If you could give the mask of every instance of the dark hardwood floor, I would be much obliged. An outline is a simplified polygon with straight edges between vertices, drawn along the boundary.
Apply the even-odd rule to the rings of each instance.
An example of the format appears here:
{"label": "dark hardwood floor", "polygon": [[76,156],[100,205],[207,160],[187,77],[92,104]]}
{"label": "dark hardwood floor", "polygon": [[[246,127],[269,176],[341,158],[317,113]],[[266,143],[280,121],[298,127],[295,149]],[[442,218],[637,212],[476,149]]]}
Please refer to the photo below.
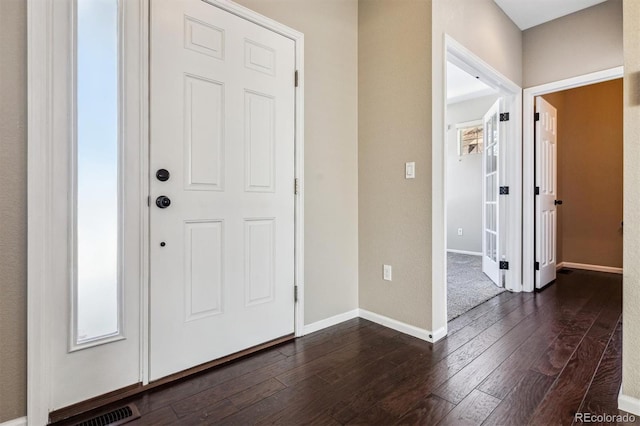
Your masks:
{"label": "dark hardwood floor", "polygon": [[556,283],[538,294],[519,294],[503,293],[450,322],[448,337],[435,344],[430,344],[362,319],[352,320],[214,369],[174,384],[131,399],[141,411],[142,417],[130,425],[240,425],[272,423],[333,425],[337,424],[518,425],[572,425],[575,412],[618,415],[617,399],[621,378],[621,276],[575,270],[569,274],[559,274]]}

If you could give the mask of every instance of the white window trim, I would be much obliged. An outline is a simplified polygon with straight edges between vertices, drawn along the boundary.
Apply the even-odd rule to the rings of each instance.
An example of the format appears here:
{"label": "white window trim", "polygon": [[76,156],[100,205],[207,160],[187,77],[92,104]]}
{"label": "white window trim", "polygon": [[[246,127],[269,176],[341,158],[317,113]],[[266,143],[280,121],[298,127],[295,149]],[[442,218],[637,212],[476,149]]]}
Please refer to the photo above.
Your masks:
{"label": "white window trim", "polygon": [[[56,267],[53,254],[60,247],[61,241],[54,241],[55,209],[57,203],[68,203],[56,199],[50,179],[54,174],[53,149],[55,121],[53,116],[54,88],[53,80],[55,51],[53,31],[55,20],[62,18],[54,13],[54,3],[58,0],[28,0],[28,266],[28,330],[27,417],[31,425],[47,425],[51,404],[51,337],[48,331],[48,321],[52,313],[49,308],[47,284]],[[304,34],[294,30],[228,0],[205,0],[213,5],[289,38],[295,42],[295,64],[299,77],[295,95],[295,177],[298,183],[298,191],[295,204],[295,283],[298,289],[298,301],[295,307],[295,336],[304,336],[304,67]],[[137,60],[137,67],[131,79],[139,82],[126,87],[137,86],[141,101],[136,108],[139,135],[142,140],[140,169],[141,191],[148,195],[148,127],[149,123],[148,80],[149,0],[126,0],[138,4],[139,21],[135,25],[143,44],[133,57],[130,51],[127,58]],[[139,223],[142,239],[141,245],[140,292],[140,379],[143,384],[148,384],[149,340],[149,285],[148,208],[142,208]],[[146,207],[147,200],[140,197],[140,203]]]}

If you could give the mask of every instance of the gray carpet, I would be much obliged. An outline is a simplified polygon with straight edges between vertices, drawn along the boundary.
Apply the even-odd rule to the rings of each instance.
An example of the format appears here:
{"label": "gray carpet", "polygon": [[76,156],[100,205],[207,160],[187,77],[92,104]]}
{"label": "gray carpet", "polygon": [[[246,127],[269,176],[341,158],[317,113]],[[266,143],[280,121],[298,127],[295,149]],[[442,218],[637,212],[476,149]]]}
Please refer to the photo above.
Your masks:
{"label": "gray carpet", "polygon": [[453,253],[447,253],[448,276],[447,277],[447,289],[448,319],[449,321],[459,316],[486,301],[505,291],[505,289],[497,287],[482,271],[482,256],[476,256]]}

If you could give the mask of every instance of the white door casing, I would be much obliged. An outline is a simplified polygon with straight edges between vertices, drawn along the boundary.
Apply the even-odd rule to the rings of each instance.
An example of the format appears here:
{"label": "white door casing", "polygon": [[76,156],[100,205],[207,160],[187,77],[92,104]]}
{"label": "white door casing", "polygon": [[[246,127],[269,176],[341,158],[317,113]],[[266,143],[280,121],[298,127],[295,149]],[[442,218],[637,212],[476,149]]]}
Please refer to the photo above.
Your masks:
{"label": "white door casing", "polygon": [[[151,200],[150,223],[150,379],[154,380],[294,332],[294,238],[295,42],[288,38],[199,0],[158,0],[151,3],[150,107],[151,123],[150,178]],[[156,198],[166,195],[172,203],[166,208],[156,207]],[[155,177],[158,169],[168,169],[171,178],[163,182]]]}
{"label": "white door casing", "polygon": [[[129,0],[122,2],[121,77],[123,95],[121,99],[122,136],[126,149],[122,151],[124,211],[123,225],[125,269],[123,326],[125,339],[69,353],[70,319],[68,304],[71,296],[69,274],[72,234],[69,229],[71,143],[73,132],[72,85],[73,67],[73,0],[29,0],[28,5],[28,152],[28,247],[28,337],[27,412],[30,425],[47,424],[50,411],[138,382],[149,383],[149,208],[147,204],[149,165],[148,113],[149,101],[148,44],[149,0]],[[296,199],[296,233],[295,272],[299,301],[296,305],[296,335],[303,335],[304,265],[304,35],[229,0],[206,0],[211,4],[285,36],[295,42],[295,60],[300,76],[295,93],[295,151],[298,192]]]}
{"label": "white door casing", "polygon": [[502,132],[500,118],[502,100],[498,99],[483,117],[483,169],[482,173],[483,183],[483,231],[482,270],[496,285],[500,286],[500,271],[499,267],[500,257],[500,197],[499,193],[500,179],[500,161],[502,157],[500,152],[501,146],[500,141]]}
{"label": "white door casing", "polygon": [[557,209],[555,203],[557,196],[557,112],[555,108],[541,97],[536,97],[535,145],[536,165],[535,180],[536,184],[535,211],[536,235],[536,288],[542,288],[556,279]]}

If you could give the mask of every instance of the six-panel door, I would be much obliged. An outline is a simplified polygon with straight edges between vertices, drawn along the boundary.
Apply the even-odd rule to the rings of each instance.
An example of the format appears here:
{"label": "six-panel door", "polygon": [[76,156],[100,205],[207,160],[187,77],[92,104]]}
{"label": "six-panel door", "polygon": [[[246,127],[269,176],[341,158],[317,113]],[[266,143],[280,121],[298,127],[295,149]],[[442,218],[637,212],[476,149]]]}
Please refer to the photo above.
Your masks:
{"label": "six-panel door", "polygon": [[[156,0],[151,3],[151,124],[150,311],[150,376],[153,380],[294,332],[294,41],[199,0]],[[171,200],[167,208],[156,207],[155,200],[161,195]],[[158,169],[168,169],[170,176],[165,182],[155,177]]]}

